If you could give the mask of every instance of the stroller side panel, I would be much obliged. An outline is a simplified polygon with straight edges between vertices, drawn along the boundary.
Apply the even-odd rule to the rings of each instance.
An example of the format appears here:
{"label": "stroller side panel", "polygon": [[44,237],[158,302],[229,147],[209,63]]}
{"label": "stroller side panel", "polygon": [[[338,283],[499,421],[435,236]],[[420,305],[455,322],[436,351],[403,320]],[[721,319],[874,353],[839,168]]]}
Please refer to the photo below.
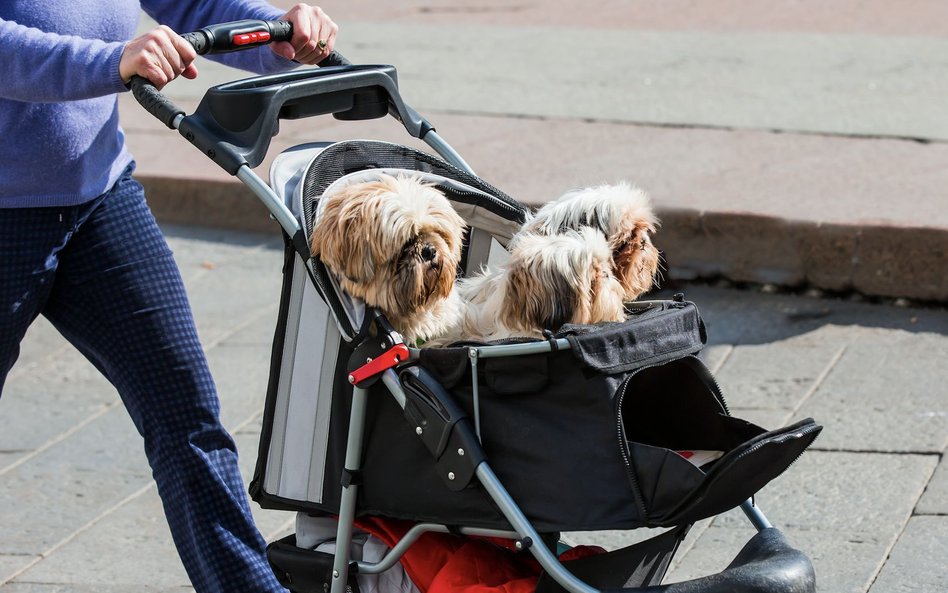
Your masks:
{"label": "stroller side panel", "polygon": [[[301,258],[293,257],[282,349],[280,376],[277,383],[274,402],[271,437],[263,483],[264,490],[283,498],[321,502],[329,434],[329,423],[335,360],[341,338],[329,310],[308,278]],[[310,471],[298,471],[307,466]]]}

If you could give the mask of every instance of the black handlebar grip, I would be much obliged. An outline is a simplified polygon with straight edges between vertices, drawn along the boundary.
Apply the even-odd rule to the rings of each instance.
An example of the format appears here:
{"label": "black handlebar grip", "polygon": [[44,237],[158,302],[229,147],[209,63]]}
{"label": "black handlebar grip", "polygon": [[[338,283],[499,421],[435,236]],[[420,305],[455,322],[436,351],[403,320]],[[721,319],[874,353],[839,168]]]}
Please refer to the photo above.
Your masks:
{"label": "black handlebar grip", "polygon": [[285,21],[270,21],[250,19],[224,23],[208,26],[194,32],[182,35],[194,48],[199,55],[224,53],[256,47],[279,41],[289,41],[292,37],[292,23]]}
{"label": "black handlebar grip", "polygon": [[130,79],[130,88],[135,98],[144,108],[168,127],[174,129],[173,121],[177,116],[186,113],[158,91],[150,81],[142,77],[135,75]]}
{"label": "black handlebar grip", "polygon": [[210,44],[207,35],[200,31],[194,31],[196,32],[185,33],[181,35],[183,39],[192,45],[198,55],[203,55],[210,51]]}
{"label": "black handlebar grip", "polygon": [[271,42],[290,41],[293,34],[293,26],[290,21],[266,21],[267,24],[270,30],[271,38]]}
{"label": "black handlebar grip", "polygon": [[351,62],[341,54],[334,50],[328,55],[328,56],[318,63],[319,67],[342,66],[347,66],[351,65]]}

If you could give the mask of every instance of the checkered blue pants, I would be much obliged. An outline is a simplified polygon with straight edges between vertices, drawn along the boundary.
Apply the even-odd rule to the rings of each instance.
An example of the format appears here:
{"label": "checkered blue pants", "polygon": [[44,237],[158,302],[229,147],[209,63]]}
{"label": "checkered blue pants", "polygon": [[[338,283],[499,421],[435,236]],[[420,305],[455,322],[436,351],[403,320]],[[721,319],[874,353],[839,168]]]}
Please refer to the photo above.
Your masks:
{"label": "checkered blue pants", "polygon": [[198,337],[179,271],[144,199],[143,187],[131,178],[131,167],[109,192],[88,203],[66,208],[0,209],[0,389],[19,352],[19,344],[32,321],[41,313],[114,384],[141,436],[176,547],[195,588],[200,593],[248,593],[285,591],[276,581],[265,558],[264,542],[254,524],[238,467],[236,445],[219,421],[219,401]]}

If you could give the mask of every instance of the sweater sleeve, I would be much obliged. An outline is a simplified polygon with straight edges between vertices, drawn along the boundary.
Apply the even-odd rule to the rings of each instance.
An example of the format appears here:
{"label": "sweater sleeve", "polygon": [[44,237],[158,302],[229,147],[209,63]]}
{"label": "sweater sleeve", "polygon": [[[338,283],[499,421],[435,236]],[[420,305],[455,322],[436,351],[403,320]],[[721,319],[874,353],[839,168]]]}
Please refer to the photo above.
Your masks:
{"label": "sweater sleeve", "polygon": [[[178,33],[190,32],[212,24],[247,19],[276,20],[286,12],[262,0],[141,0],[142,9],[158,22],[167,25]],[[250,50],[205,56],[210,59],[237,68],[261,74],[288,70],[297,67],[299,64],[279,56],[266,46]]]}
{"label": "sweater sleeve", "polygon": [[85,99],[103,96],[126,90],[119,74],[119,63],[125,44],[49,33],[0,18],[0,98],[33,102],[54,102]]}

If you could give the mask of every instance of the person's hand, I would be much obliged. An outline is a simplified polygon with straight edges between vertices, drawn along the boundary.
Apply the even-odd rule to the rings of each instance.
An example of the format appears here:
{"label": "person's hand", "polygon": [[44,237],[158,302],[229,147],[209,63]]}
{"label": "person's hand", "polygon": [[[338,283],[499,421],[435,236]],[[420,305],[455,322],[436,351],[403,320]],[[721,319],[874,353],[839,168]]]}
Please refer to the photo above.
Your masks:
{"label": "person's hand", "polygon": [[279,42],[271,44],[271,49],[279,55],[303,64],[316,64],[323,60],[334,49],[338,27],[320,7],[311,5],[303,4],[297,4],[280,18],[293,23],[293,38],[288,42]]}
{"label": "person's hand", "polygon": [[179,75],[192,79],[197,76],[197,69],[193,63],[197,55],[191,44],[186,41],[167,26],[163,25],[128,42],[120,59],[119,70],[122,80],[127,84],[133,75],[139,75],[149,80],[159,90]]}

